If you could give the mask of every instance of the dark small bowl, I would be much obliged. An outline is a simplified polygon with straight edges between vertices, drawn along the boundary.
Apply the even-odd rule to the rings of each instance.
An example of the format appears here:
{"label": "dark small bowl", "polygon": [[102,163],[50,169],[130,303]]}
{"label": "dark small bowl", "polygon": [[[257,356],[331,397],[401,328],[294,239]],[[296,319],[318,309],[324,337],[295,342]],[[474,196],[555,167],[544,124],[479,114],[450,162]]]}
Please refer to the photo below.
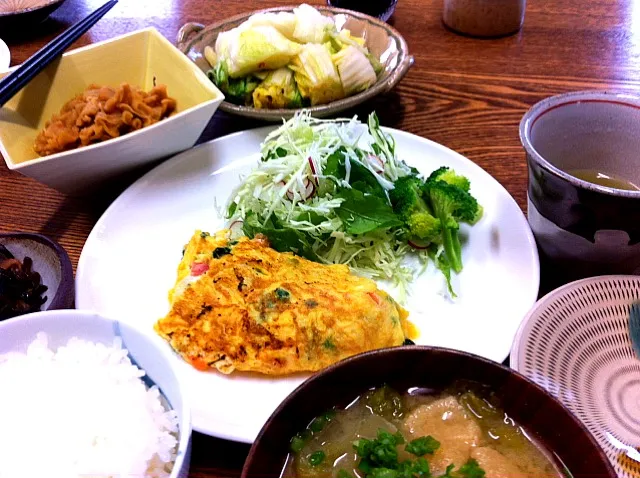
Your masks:
{"label": "dark small bowl", "polygon": [[0,11],[0,32],[15,32],[23,28],[36,25],[42,22],[51,14],[63,4],[67,0],[34,0],[23,2],[17,2],[14,0],[4,0],[10,8],[12,3],[16,3],[16,8],[7,12]]}
{"label": "dark small bowl", "polygon": [[41,283],[49,287],[45,293],[47,300],[40,310],[73,309],[74,301],[74,282],[73,269],[68,254],[60,245],[43,235],[27,233],[10,233],[8,234],[0,234],[0,244],[4,245],[18,260],[23,261],[25,256],[31,257],[33,264],[32,269],[41,275]]}
{"label": "dark small bowl", "polygon": [[252,447],[242,472],[241,478],[280,477],[287,456],[291,437],[306,427],[312,419],[334,406],[344,406],[367,390],[385,383],[399,390],[406,390],[411,387],[442,389],[459,379],[472,380],[491,387],[501,399],[505,412],[528,431],[533,439],[556,457],[559,464],[564,464],[575,478],[617,478],[605,455],[587,429],[565,408],[543,389],[511,369],[471,354],[440,348],[417,346],[405,346],[369,352],[345,360],[315,375],[300,386],[284,400],[263,427]]}

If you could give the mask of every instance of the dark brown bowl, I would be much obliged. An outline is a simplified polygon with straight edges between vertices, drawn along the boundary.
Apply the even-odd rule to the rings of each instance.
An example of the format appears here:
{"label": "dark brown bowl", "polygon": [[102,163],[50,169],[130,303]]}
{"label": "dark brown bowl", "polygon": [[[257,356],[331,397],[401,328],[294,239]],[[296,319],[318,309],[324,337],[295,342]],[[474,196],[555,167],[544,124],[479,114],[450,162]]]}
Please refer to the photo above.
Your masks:
{"label": "dark brown bowl", "polygon": [[0,32],[15,32],[23,28],[32,27],[37,25],[42,22],[51,14],[63,4],[67,0],[0,0],[0,26]]}
{"label": "dark brown bowl", "polygon": [[47,295],[47,300],[40,310],[73,309],[75,288],[72,264],[65,250],[57,243],[43,235],[28,233],[9,233],[0,235],[0,244],[4,245],[18,260],[23,261],[25,256],[31,257],[33,263],[32,270],[38,272],[41,276],[41,283],[47,286],[48,290],[43,295]]}
{"label": "dark brown bowl", "polygon": [[263,427],[252,447],[242,472],[241,478],[278,478],[285,463],[291,437],[306,427],[312,419],[333,406],[344,406],[368,389],[385,383],[399,390],[415,387],[441,389],[459,379],[471,380],[490,386],[500,397],[505,412],[528,431],[532,438],[555,455],[560,465],[564,464],[575,478],[617,478],[605,455],[589,432],[570,412],[543,389],[511,369],[474,355],[448,349],[420,346],[406,346],[373,351],[347,359],[315,375],[301,385],[283,401]]}

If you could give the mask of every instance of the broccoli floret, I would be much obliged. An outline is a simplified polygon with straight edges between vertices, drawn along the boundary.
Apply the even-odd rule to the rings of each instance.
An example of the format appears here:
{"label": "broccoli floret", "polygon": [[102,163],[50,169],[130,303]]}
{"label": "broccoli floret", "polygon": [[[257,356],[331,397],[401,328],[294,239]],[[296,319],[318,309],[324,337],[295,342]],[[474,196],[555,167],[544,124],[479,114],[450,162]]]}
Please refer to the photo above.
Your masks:
{"label": "broccoli floret", "polygon": [[466,192],[470,191],[470,181],[466,177],[456,174],[454,170],[450,169],[449,167],[443,166],[431,173],[426,182],[429,183],[439,180],[458,187]]}
{"label": "broccoli floret", "polygon": [[441,222],[428,212],[415,212],[410,215],[406,223],[412,236],[418,238],[422,241],[431,242],[441,234]]}
{"label": "broccoli floret", "polygon": [[400,218],[404,222],[410,237],[418,239],[422,242],[428,243],[439,237],[441,232],[441,227],[440,220],[433,216],[431,211],[422,196],[423,192],[424,182],[417,176],[410,175],[398,179],[394,184],[394,189],[388,192],[394,211]]}
{"label": "broccoli floret", "polygon": [[410,175],[402,177],[395,181],[393,189],[389,191],[389,197],[394,211],[402,220],[406,222],[409,216],[416,210],[427,210],[426,204],[422,198],[422,193],[421,189],[423,184],[417,176]]}

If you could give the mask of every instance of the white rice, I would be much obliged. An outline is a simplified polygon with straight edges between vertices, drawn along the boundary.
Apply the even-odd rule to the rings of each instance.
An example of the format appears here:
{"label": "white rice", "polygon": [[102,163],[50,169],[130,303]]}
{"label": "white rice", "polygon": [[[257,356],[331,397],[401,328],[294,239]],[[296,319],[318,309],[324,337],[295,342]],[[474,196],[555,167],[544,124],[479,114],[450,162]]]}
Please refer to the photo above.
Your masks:
{"label": "white rice", "polygon": [[176,413],[164,407],[157,386],[147,389],[141,378],[145,373],[131,363],[118,338],[111,347],[74,338],[56,351],[49,349],[46,335],[40,332],[25,354],[13,353],[0,356],[0,478],[115,478],[168,477],[174,462],[178,428]]}

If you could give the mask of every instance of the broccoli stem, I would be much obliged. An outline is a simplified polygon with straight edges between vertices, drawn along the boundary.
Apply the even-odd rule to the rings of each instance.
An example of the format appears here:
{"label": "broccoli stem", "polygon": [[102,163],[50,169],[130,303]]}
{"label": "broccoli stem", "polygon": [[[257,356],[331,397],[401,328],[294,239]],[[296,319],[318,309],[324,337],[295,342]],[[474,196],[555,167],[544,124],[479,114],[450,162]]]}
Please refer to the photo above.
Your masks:
{"label": "broccoli stem", "polygon": [[459,238],[458,231],[448,227],[443,227],[443,245],[448,259],[452,269],[459,274],[462,270],[461,243]]}

